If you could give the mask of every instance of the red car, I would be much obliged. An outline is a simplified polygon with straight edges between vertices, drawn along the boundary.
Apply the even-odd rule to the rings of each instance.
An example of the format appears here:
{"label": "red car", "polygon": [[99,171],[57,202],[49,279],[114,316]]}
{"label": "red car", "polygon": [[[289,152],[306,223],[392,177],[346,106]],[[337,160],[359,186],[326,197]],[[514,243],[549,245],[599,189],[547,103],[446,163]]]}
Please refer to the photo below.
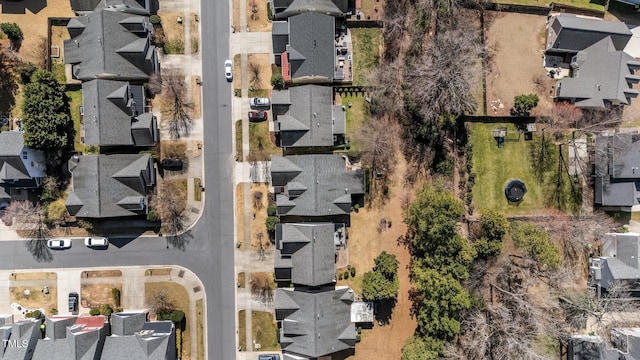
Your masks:
{"label": "red car", "polygon": [[253,122],[259,122],[267,120],[268,116],[267,112],[263,110],[261,111],[249,111],[248,116],[250,121]]}

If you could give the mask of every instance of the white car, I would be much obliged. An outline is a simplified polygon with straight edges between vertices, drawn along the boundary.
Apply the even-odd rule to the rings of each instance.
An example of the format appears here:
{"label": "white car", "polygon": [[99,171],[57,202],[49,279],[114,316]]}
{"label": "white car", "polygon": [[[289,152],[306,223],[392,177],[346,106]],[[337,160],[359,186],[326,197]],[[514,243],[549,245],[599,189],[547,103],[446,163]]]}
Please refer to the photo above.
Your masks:
{"label": "white car", "polygon": [[269,108],[270,106],[270,102],[269,98],[251,98],[249,101],[251,109],[252,108]]}
{"label": "white car", "polygon": [[233,80],[233,64],[231,60],[226,60],[224,64],[225,72],[225,77],[228,82],[232,82]]}
{"label": "white car", "polygon": [[104,237],[86,237],[84,241],[84,243],[86,246],[91,248],[96,247],[106,247],[110,244],[108,238]]}
{"label": "white car", "polygon": [[55,238],[47,241],[47,244],[48,248],[55,250],[62,250],[71,248],[71,239],[59,238]]}

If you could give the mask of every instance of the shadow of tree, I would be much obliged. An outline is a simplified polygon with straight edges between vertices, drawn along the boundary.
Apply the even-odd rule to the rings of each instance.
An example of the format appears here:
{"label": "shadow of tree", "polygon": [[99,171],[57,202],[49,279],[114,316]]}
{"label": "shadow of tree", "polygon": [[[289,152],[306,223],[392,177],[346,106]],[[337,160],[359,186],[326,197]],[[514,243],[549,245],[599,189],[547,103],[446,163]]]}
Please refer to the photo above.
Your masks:
{"label": "shadow of tree", "polygon": [[46,239],[42,238],[43,239],[32,239],[25,243],[28,250],[34,257],[38,262],[51,262],[53,259],[53,255],[50,249],[48,248]]}
{"label": "shadow of tree", "polygon": [[389,324],[391,320],[392,316],[393,309],[394,309],[398,299],[393,299],[378,301],[375,304],[375,309],[374,314],[377,321],[381,324]]}
{"label": "shadow of tree", "polygon": [[174,235],[167,235],[167,241],[170,246],[181,251],[185,251],[186,247],[193,237],[191,230],[178,234]]}

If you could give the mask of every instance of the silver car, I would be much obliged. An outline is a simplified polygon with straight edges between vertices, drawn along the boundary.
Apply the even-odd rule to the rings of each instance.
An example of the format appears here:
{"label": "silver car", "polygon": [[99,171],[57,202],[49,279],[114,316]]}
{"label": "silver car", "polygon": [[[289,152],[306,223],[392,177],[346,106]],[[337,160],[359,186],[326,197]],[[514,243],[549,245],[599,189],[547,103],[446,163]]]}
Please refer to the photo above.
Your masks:
{"label": "silver car", "polygon": [[270,102],[269,98],[251,98],[249,102],[250,102],[250,107],[253,108],[269,108],[270,106]]}
{"label": "silver car", "polygon": [[96,247],[106,247],[110,244],[108,238],[104,237],[86,237],[84,241],[84,242],[86,246],[91,248]]}
{"label": "silver car", "polygon": [[48,248],[55,250],[60,250],[69,249],[71,246],[71,239],[59,238],[55,238],[47,241],[47,244]]}

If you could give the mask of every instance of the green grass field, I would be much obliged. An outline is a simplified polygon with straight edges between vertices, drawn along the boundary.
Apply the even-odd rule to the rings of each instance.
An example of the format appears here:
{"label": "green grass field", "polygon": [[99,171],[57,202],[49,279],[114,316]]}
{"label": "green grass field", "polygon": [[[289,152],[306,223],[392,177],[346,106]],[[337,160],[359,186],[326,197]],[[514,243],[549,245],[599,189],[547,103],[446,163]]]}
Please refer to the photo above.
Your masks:
{"label": "green grass field", "polygon": [[[252,337],[255,342],[261,346],[260,351],[276,350],[280,349],[277,336],[277,326],[270,312],[252,311]],[[239,327],[238,325],[239,345],[243,351],[248,350],[246,346],[246,310],[240,310],[238,317]]]}
{"label": "green grass field", "polygon": [[84,144],[81,141],[81,123],[80,112],[79,108],[83,105],[82,98],[82,93],[79,89],[75,91],[67,91],[66,94],[69,98],[69,103],[71,115],[74,123],[75,134],[74,143],[74,148],[76,152],[83,153],[85,148]]}
{"label": "green grass field", "polygon": [[354,49],[353,50],[353,65],[352,69],[353,73],[353,85],[366,85],[366,78],[370,69],[374,68],[378,64],[380,57],[380,46],[382,38],[382,33],[381,29],[373,28],[359,28],[355,29],[351,29],[352,40]]}
{"label": "green grass field", "polygon": [[242,120],[237,120],[235,124],[236,134],[235,132],[235,137],[236,157],[237,161],[242,161],[243,159],[242,138]]}
{"label": "green grass field", "polygon": [[[559,194],[559,208],[566,210],[575,208],[572,204],[571,189],[572,185],[568,176],[563,172],[561,179],[561,186],[557,188],[557,150],[548,171],[544,173],[543,180],[539,180],[534,171],[531,164],[531,141],[525,141],[523,135],[518,142],[518,132],[513,124],[482,124],[476,123],[470,125],[470,143],[473,149],[473,171],[476,175],[473,191],[473,201],[477,210],[493,209],[509,215],[530,214],[554,204],[553,196]],[[519,205],[510,205],[504,195],[505,186],[510,179],[520,179],[525,183],[528,191]],[[508,129],[503,148],[498,148],[495,140],[492,135],[492,129],[504,126]]]}
{"label": "green grass field", "polygon": [[[358,94],[352,95],[342,94],[342,104],[346,109],[346,136],[350,138],[350,142],[351,151],[357,152],[359,149],[359,144],[355,141],[354,136],[355,132],[362,126],[369,114],[369,105],[365,100],[365,96],[362,94]],[[351,103],[351,108],[347,105]]]}
{"label": "green grass field", "polygon": [[282,155],[282,150],[273,143],[270,138],[269,127],[269,121],[262,121],[264,122],[255,123],[251,122],[249,126],[250,154],[256,158],[256,160],[270,160],[270,155]]}

